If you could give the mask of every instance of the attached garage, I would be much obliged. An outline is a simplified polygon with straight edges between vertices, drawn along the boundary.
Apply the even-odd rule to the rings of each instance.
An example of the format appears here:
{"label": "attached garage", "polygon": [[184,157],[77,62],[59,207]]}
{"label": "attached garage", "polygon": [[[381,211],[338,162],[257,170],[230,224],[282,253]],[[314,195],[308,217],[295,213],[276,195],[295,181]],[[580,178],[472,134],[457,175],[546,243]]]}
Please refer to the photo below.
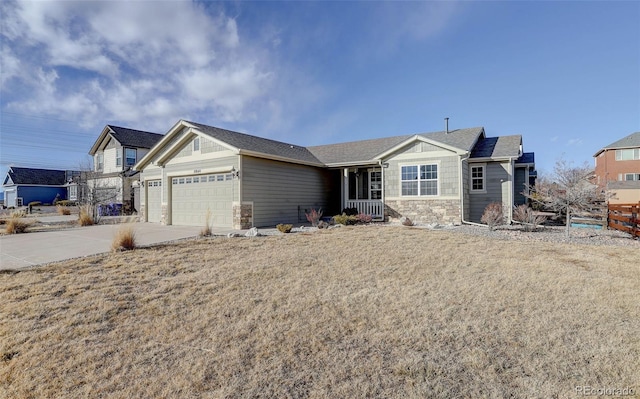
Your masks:
{"label": "attached garage", "polygon": [[233,194],[233,173],[218,173],[216,174],[196,175],[173,177],[171,181],[171,224],[176,225],[204,226],[208,212],[210,212],[210,225],[214,227],[223,227],[230,228],[233,224],[232,212]]}
{"label": "attached garage", "polygon": [[146,187],[147,191],[146,194],[147,202],[146,206],[147,212],[147,218],[148,222],[153,222],[157,223],[161,221],[161,202],[162,184],[161,180],[148,180],[146,183]]}

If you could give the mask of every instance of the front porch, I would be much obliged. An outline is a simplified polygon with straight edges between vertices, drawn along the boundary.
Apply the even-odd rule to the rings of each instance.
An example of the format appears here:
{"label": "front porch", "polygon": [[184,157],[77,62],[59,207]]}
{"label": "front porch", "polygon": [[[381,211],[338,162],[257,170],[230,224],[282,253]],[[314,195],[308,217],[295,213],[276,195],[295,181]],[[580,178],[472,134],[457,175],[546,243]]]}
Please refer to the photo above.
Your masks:
{"label": "front porch", "polygon": [[383,173],[380,166],[371,166],[369,167],[361,167],[343,168],[342,172],[342,209],[349,208],[356,209],[358,214],[362,214],[371,215],[374,221],[384,221],[384,188]]}

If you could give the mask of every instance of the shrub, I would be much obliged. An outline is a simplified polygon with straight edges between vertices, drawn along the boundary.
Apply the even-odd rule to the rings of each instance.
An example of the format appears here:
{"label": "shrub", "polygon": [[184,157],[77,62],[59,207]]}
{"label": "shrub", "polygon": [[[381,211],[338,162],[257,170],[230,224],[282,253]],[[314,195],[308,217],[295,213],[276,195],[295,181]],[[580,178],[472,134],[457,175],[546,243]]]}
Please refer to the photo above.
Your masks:
{"label": "shrub", "polygon": [[25,233],[29,227],[30,227],[31,223],[21,218],[16,218],[12,217],[6,221],[5,230],[6,234],[14,234]]}
{"label": "shrub", "polygon": [[112,250],[115,251],[133,250],[136,246],[136,241],[135,232],[132,225],[128,224],[121,227],[117,230],[116,234],[112,243]]}
{"label": "shrub", "polygon": [[515,221],[521,222],[523,227],[525,231],[535,231],[537,226],[545,222],[547,218],[545,216],[537,214],[533,209],[528,206],[523,204],[516,207],[513,212],[513,217]]}
{"label": "shrub", "polygon": [[359,223],[371,223],[372,221],[372,217],[373,216],[362,213],[361,213],[356,216]]}
{"label": "shrub", "polygon": [[61,215],[69,215],[71,214],[71,210],[65,206],[61,206],[59,203],[57,206],[56,204],[57,213]]}
{"label": "shrub", "polygon": [[281,232],[282,233],[290,233],[291,231],[293,226],[290,224],[279,224],[277,225],[276,226],[277,230]]}
{"label": "shrub", "polygon": [[84,205],[80,207],[79,216],[79,225],[82,226],[87,226],[95,224],[95,222],[92,215],[91,208],[89,205]]}
{"label": "shrub", "polygon": [[317,209],[311,209],[310,213],[305,213],[307,219],[312,225],[312,226],[316,227],[322,216],[323,212],[321,209],[315,210]]}
{"label": "shrub", "polygon": [[498,202],[494,202],[487,205],[481,218],[481,222],[487,224],[490,230],[494,230],[496,226],[504,224],[504,217],[502,204]]}
{"label": "shrub", "polygon": [[38,206],[42,205],[42,202],[40,201],[33,201],[27,204],[29,205],[26,205],[32,207],[34,206]]}
{"label": "shrub", "polygon": [[65,207],[72,206],[76,205],[76,202],[71,200],[62,200],[60,201],[59,201],[55,204],[57,205]]}
{"label": "shrub", "polygon": [[10,213],[11,218],[21,218],[26,216],[26,211],[24,210],[20,210],[18,211],[14,211]]}
{"label": "shrub", "polygon": [[349,225],[351,225],[356,224],[358,220],[357,216],[352,215],[348,215],[344,213],[342,214],[333,216],[333,219],[336,224]]}
{"label": "shrub", "polygon": [[359,214],[358,209],[354,207],[350,207],[352,208],[344,208],[342,212],[342,214],[344,214],[348,216],[355,216]]}

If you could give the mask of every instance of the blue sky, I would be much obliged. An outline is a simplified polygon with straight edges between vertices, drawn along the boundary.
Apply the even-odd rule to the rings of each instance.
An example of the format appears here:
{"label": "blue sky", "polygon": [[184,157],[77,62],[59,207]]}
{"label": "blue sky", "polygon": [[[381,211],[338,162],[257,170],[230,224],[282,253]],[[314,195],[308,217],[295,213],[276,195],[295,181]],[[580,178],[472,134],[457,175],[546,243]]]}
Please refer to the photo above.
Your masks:
{"label": "blue sky", "polygon": [[0,172],[4,176],[9,165],[56,168],[77,168],[106,123],[164,133],[180,118],[297,144],[310,145],[442,130],[444,117],[449,117],[451,129],[484,125],[488,136],[523,134],[525,151],[535,151],[540,173],[551,172],[555,160],[563,157],[578,164],[592,161],[591,156],[603,146],[640,129],[640,2],[228,2],[150,1],[128,2],[1,2],[2,21],[1,71]]}

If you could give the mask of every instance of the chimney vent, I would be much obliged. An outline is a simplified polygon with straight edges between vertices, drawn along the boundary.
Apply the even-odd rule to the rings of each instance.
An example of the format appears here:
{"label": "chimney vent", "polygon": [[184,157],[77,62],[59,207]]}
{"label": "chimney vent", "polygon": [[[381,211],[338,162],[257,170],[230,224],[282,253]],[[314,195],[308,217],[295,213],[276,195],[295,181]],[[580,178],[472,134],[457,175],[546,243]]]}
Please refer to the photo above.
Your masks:
{"label": "chimney vent", "polygon": [[449,126],[448,121],[449,123],[449,117],[446,117],[444,118],[445,122],[445,134],[449,134]]}

